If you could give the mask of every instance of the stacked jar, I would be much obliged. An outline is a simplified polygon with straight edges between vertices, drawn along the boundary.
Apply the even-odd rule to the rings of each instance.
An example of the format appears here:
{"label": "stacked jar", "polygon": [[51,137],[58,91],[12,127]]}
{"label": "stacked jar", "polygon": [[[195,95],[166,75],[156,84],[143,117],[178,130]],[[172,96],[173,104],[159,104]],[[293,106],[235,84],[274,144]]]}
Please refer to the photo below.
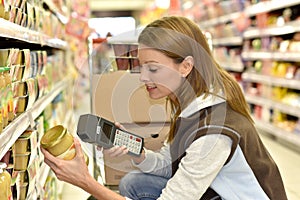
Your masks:
{"label": "stacked jar", "polygon": [[11,175],[6,171],[6,167],[7,167],[6,163],[2,162],[0,162],[0,189],[1,187],[0,194],[0,199],[3,200],[10,200],[12,199],[11,184]]}
{"label": "stacked jar", "polygon": [[8,124],[8,115],[7,96],[6,83],[6,79],[4,75],[4,72],[5,70],[2,66],[0,69],[0,82],[1,88],[0,86],[1,102],[1,107],[2,123],[2,128],[5,128]]}
{"label": "stacked jar", "polygon": [[12,79],[10,73],[10,67],[4,67],[4,74],[6,85],[6,98],[7,104],[8,118],[8,122],[14,121],[13,120],[15,116],[14,115],[13,108],[14,108],[13,104],[13,100],[12,85]]}
{"label": "stacked jar", "polygon": [[4,95],[5,79],[3,75],[2,76],[3,72],[3,68],[0,68],[0,133],[1,133],[4,127],[4,109],[3,111],[4,105],[3,105],[4,103]]}
{"label": "stacked jar", "polygon": [[12,89],[10,72],[10,68],[8,67],[0,67],[0,91],[1,101],[0,105],[1,109],[0,120],[0,134],[2,130],[2,129],[6,127],[10,121],[11,122],[14,118],[13,105],[13,98]]}

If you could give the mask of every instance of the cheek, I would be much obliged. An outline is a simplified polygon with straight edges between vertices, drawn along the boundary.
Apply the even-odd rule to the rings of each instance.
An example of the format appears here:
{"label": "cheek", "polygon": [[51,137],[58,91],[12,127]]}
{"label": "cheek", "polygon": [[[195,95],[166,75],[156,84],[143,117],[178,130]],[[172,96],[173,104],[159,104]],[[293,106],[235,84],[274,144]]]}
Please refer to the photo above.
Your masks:
{"label": "cheek", "polygon": [[173,92],[180,86],[182,79],[181,81],[181,77],[178,72],[174,72],[170,73],[165,73],[165,75],[160,75],[155,81],[155,83],[163,87],[172,92]]}

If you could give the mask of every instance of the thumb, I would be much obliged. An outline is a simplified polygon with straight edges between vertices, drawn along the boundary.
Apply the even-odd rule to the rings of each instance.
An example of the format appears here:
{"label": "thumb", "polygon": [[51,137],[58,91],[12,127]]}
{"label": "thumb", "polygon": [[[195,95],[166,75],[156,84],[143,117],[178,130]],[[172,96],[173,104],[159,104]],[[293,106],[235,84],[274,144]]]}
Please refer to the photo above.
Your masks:
{"label": "thumb", "polygon": [[118,122],[115,122],[115,126],[121,129],[125,130],[125,127]]}

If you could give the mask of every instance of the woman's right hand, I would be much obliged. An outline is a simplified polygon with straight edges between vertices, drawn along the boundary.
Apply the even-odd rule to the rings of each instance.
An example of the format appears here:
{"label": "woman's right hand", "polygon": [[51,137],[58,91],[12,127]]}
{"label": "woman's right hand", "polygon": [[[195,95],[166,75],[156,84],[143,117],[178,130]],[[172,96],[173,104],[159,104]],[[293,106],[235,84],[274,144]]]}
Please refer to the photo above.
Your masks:
{"label": "woman's right hand", "polygon": [[106,155],[110,157],[120,157],[127,154],[128,152],[128,148],[127,150],[126,146],[114,146],[110,148],[104,148],[100,146],[97,146],[97,150],[102,151],[104,155]]}
{"label": "woman's right hand", "polygon": [[[126,146],[122,145],[124,146],[114,146],[110,148],[104,148],[100,146],[97,146],[97,150],[102,151],[103,154],[113,158],[118,157],[120,157],[126,155],[128,152],[129,151]],[[138,163],[142,162],[145,158],[145,155],[144,150],[143,150],[140,156],[132,156],[133,161],[138,164]],[[115,122],[115,126],[123,130],[126,130],[124,126],[117,122]]]}
{"label": "woman's right hand", "polygon": [[[114,146],[110,148],[104,148],[100,146],[97,146],[97,150],[104,152],[102,153],[110,157],[120,157],[127,154],[128,152],[128,148],[127,150],[126,146]],[[122,126],[119,122],[115,122],[115,126],[123,130],[126,130],[124,126]]]}

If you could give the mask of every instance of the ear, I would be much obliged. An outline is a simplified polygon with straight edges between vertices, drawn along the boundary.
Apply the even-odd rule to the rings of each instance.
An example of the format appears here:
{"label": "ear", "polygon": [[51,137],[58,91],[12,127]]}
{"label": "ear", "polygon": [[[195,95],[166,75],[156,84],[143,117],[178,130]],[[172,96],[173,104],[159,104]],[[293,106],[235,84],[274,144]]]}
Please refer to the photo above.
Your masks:
{"label": "ear", "polygon": [[182,62],[180,66],[179,70],[182,76],[183,77],[187,77],[193,68],[194,66],[194,58],[191,56],[187,56]]}

